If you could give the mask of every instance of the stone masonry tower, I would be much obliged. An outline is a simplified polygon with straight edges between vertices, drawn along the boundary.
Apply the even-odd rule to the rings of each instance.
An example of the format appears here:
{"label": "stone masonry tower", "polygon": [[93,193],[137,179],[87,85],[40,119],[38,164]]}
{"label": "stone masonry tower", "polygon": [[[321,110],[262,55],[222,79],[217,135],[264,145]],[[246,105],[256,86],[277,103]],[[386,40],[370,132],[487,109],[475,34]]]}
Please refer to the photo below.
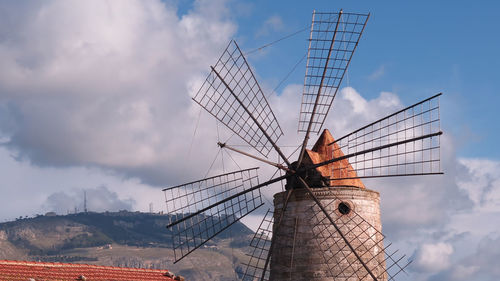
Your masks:
{"label": "stone masonry tower", "polygon": [[[297,186],[291,186],[294,189],[281,222],[280,230],[276,229],[285,198],[285,192],[277,193],[274,197],[274,219],[275,223],[273,231],[275,245],[273,249],[270,267],[270,280],[277,281],[291,280],[326,281],[337,281],[374,280],[365,269],[315,203],[309,196],[306,191]],[[378,280],[386,280],[384,256],[382,241],[379,199],[379,193],[365,188],[361,180],[356,178],[356,174],[347,159],[318,168],[318,172],[325,178],[350,178],[342,180],[331,180],[329,186],[311,186],[315,195],[326,208],[330,215],[360,256]],[[312,149],[306,151],[305,163],[318,163],[326,160],[343,156],[342,151],[334,145],[328,146],[335,140],[326,129]]]}

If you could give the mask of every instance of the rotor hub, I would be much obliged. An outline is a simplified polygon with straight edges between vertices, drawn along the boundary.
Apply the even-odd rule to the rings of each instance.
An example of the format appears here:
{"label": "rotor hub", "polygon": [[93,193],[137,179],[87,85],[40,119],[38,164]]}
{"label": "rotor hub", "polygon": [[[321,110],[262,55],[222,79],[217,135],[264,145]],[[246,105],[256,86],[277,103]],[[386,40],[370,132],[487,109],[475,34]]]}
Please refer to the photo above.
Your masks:
{"label": "rotor hub", "polygon": [[311,188],[315,188],[328,187],[329,185],[329,180],[323,176],[316,168],[309,168],[307,164],[302,163],[298,167],[298,160],[289,165],[290,172],[286,174],[291,176],[287,178],[287,182],[285,186],[285,190],[305,188],[301,182],[298,177],[302,178]]}

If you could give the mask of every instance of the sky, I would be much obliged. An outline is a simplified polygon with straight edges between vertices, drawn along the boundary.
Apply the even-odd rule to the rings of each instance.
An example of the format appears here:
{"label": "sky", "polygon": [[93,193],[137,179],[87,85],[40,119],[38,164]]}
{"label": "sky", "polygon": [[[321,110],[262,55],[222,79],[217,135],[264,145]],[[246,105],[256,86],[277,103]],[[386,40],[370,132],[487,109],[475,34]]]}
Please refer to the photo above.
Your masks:
{"label": "sky", "polygon": [[[495,115],[499,97],[500,40],[495,14],[500,5],[493,1],[474,3],[463,1],[242,1],[234,0],[163,1],[0,1],[0,168],[1,172],[0,221],[54,211],[61,214],[83,209],[83,192],[87,193],[88,209],[93,211],[116,210],[149,211],[150,202],[156,212],[164,209],[162,188],[236,169],[236,164],[217,148],[216,141],[228,139],[231,134],[191,100],[229,40],[235,39],[245,53],[309,26],[313,10],[328,11],[369,12],[371,16],[325,125],[337,137],[420,100],[441,92],[442,148],[441,153],[443,176],[397,178],[367,181],[366,186],[380,192],[384,235],[413,260],[407,280],[499,280],[500,272],[496,265],[500,257],[500,226],[497,222],[500,214],[500,152],[496,147],[500,126]],[[279,84],[306,52],[308,32],[304,31],[247,57],[285,133],[279,143],[286,150],[301,142],[296,132],[305,63],[301,63],[284,82]],[[251,167],[260,164],[236,155],[231,155],[240,166]],[[273,186],[263,190],[267,203],[281,186]],[[253,226],[264,211],[259,211],[245,221]],[[261,180],[270,177],[273,171],[265,168],[260,173]]]}

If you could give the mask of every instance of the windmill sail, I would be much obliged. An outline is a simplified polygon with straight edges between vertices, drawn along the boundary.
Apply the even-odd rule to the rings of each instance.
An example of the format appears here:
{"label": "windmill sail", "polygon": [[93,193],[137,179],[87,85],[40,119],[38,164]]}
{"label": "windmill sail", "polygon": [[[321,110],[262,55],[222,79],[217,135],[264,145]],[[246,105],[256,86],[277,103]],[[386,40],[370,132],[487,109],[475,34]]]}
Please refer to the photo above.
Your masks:
{"label": "windmill sail", "polygon": [[242,276],[242,281],[249,281],[258,280],[269,281],[269,268],[266,264],[266,258],[268,257],[272,241],[272,237],[273,233],[272,230],[274,222],[273,217],[273,212],[269,209],[265,215],[253,237],[250,243],[251,251],[249,255],[249,260],[243,264],[244,270],[241,272]]}
{"label": "windmill sail", "polygon": [[349,179],[351,174],[357,174],[355,178],[419,175],[442,174],[440,158],[440,122],[439,101],[440,93],[367,125],[331,143],[333,155],[344,155],[343,158],[348,158],[350,166],[343,166],[337,165],[333,166],[332,175],[338,175],[330,180],[336,180]]}
{"label": "windmill sail", "polygon": [[204,244],[209,240],[254,210],[263,205],[260,189],[250,189],[259,185],[257,171],[258,167],[229,173],[164,189],[167,211],[171,219],[169,227],[173,235],[172,240],[175,258],[175,263]]}
{"label": "windmill sail", "polygon": [[[349,215],[341,215],[347,210],[342,210],[339,206],[338,201],[333,201],[324,207],[332,210],[340,215],[334,221],[351,245],[358,245],[355,250],[362,253],[360,257],[372,273],[376,276],[377,280],[394,280],[395,276],[402,272],[411,262],[404,255],[400,256],[397,254],[397,250],[391,252],[390,248],[391,244],[384,247],[384,242],[385,236],[375,227],[353,210],[349,210]],[[320,237],[319,244],[323,251],[322,256],[327,267],[323,274],[336,280],[373,280],[368,272],[360,263],[358,259],[339,235],[339,233],[327,219],[317,205],[313,205],[310,212],[314,214],[310,221],[313,226],[312,231],[315,237]],[[338,204],[336,208],[333,204]]]}
{"label": "windmill sail", "polygon": [[315,12],[312,19],[307,62],[301,106],[300,110],[298,132],[312,132],[319,133],[321,129],[342,81],[370,14],[343,13],[342,11],[338,13],[321,13]]}
{"label": "windmill sail", "polygon": [[197,103],[263,155],[267,156],[273,147],[279,150],[275,144],[283,133],[274,114],[271,109],[261,89],[241,51],[235,41],[232,40],[219,59],[197,94],[193,99]]}
{"label": "windmill sail", "polygon": [[[305,227],[312,230],[312,235],[321,239],[314,239],[315,244],[310,250],[316,252],[319,248],[324,264],[328,265],[319,273],[323,276],[341,280],[348,280],[352,278],[359,280],[372,280],[368,273],[359,263],[344,241],[339,237],[338,233],[322,213],[316,205],[311,205],[309,212],[314,215],[307,221],[294,220],[294,222],[285,221],[279,227],[280,237],[294,235],[298,229]],[[400,255],[397,250],[391,250],[392,244],[387,244],[384,248],[385,237],[380,231],[353,210],[351,210],[350,216],[338,216],[335,221],[351,244],[358,245],[355,250],[363,252],[362,259],[377,276],[381,280],[394,280],[397,275],[404,271],[411,262],[405,255]],[[244,269],[240,272],[243,281],[264,280],[269,280],[269,267],[265,267],[265,262],[270,250],[273,233],[273,212],[268,210],[250,243],[251,251],[248,261],[243,264]],[[288,254],[280,256],[290,259],[285,263],[290,264],[290,268],[302,266],[302,261],[293,254],[295,247],[312,247],[306,243],[298,245],[299,241],[294,244],[286,244],[295,239],[278,239],[275,246]],[[343,211],[333,205],[337,199],[325,207],[339,214]]]}
{"label": "windmill sail", "polygon": [[235,41],[231,41],[211,71],[193,100],[264,156],[275,150],[286,164],[273,163],[230,147],[223,143],[219,145],[288,171],[283,175],[259,184],[256,168],[242,170],[164,189],[167,208],[171,221],[167,227],[172,231],[175,263],[203,245],[227,228],[263,204],[260,188],[287,179],[286,191],[275,195],[273,212],[268,211],[251,242],[252,252],[244,270],[238,273],[246,280],[310,280],[310,276],[319,273],[336,280],[393,280],[409,263],[404,257],[390,251],[381,232],[378,193],[366,189],[359,178],[436,174],[441,174],[440,153],[440,137],[439,94],[415,104],[363,127],[335,141],[326,130],[312,150],[306,150],[311,132],[320,132],[369,18],[369,14],[340,13],[313,13],[307,63],[299,120],[298,131],[305,134],[298,160],[291,164],[276,144],[283,133],[251,69]]}

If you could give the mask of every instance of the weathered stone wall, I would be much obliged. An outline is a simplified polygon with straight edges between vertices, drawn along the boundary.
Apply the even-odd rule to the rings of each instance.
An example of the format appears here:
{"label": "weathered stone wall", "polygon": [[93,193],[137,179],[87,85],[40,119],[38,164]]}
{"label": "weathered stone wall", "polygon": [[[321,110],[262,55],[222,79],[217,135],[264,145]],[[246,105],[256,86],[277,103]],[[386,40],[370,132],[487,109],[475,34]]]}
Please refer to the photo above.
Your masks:
{"label": "weathered stone wall", "polygon": [[[340,236],[304,189],[295,189],[290,199],[279,229],[276,229],[281,213],[285,192],[279,193],[274,196],[274,203],[275,209],[274,218],[275,222],[273,232],[276,237],[276,245],[273,249],[272,258],[270,266],[271,272],[270,280],[276,281],[287,280],[298,280],[319,281],[334,280],[338,281],[365,280],[373,280],[362,267]],[[324,206],[359,254],[379,280],[386,280],[384,272],[385,268],[381,230],[379,199],[379,193],[370,190],[352,187],[313,188],[314,193]],[[346,203],[352,210],[346,214],[342,214],[337,207],[342,202]]]}

